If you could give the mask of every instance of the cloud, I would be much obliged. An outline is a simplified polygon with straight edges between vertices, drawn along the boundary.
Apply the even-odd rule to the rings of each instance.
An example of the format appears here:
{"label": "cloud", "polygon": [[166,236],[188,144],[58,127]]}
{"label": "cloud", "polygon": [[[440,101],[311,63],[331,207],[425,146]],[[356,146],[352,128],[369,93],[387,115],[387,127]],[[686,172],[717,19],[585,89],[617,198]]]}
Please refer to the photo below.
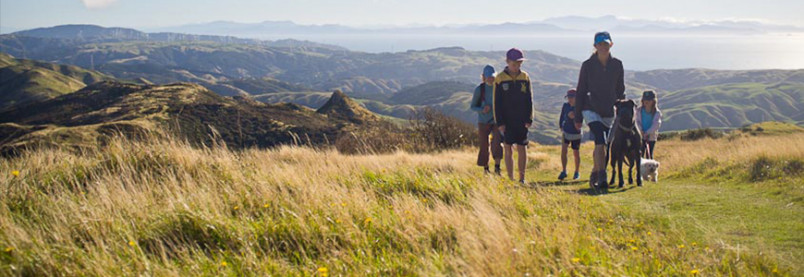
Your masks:
{"label": "cloud", "polygon": [[84,5],[89,9],[99,9],[107,7],[115,2],[117,2],[117,0],[81,0]]}

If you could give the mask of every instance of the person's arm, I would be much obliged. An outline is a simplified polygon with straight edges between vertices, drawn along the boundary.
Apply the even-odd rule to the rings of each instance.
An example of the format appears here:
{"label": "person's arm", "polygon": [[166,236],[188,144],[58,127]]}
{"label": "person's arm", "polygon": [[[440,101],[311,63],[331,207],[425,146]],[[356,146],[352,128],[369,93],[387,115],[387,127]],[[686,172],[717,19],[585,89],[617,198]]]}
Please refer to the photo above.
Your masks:
{"label": "person's arm", "polygon": [[582,111],[584,107],[589,95],[587,79],[587,70],[585,62],[580,69],[579,78],[576,91],[576,103],[574,112],[575,114],[574,122],[577,124],[583,122],[583,118]]}
{"label": "person's arm", "polygon": [[562,129],[567,119],[565,115],[567,114],[567,107],[568,105],[566,103],[562,105],[562,107],[559,118],[559,122],[558,123],[559,129]]}
{"label": "person's arm", "polygon": [[619,75],[617,81],[616,89],[617,99],[621,99],[622,100],[626,99],[625,93],[624,76],[624,68],[623,70],[622,65],[621,63],[621,67],[619,70]]}
{"label": "person's arm", "polygon": [[645,109],[642,107],[638,107],[640,108],[637,108],[635,113],[634,116],[635,122],[637,129],[641,131],[642,130],[641,117],[642,117],[641,114],[642,109]]}
{"label": "person's arm", "polygon": [[527,105],[528,117],[527,121],[528,127],[532,124],[533,120],[533,91],[532,84],[529,77],[528,78],[527,82],[528,90],[528,96]]}
{"label": "person's arm", "polygon": [[493,112],[495,123],[499,126],[504,126],[503,110],[502,103],[504,103],[502,97],[503,97],[501,91],[499,88],[499,84],[496,80],[493,87],[493,101],[492,99]]}
{"label": "person's arm", "polygon": [[482,99],[480,99],[480,86],[478,86],[475,90],[470,104],[470,108],[471,110],[479,113],[483,111]]}

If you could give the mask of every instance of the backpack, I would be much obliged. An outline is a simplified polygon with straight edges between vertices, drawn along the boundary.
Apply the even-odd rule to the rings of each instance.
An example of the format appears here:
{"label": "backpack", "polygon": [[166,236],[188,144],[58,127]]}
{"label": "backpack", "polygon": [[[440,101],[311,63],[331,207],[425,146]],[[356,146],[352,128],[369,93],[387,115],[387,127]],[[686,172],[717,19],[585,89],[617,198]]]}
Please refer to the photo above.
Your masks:
{"label": "backpack", "polygon": [[485,83],[481,83],[479,86],[480,90],[480,96],[476,102],[471,104],[474,107],[480,107],[482,102],[485,98]]}

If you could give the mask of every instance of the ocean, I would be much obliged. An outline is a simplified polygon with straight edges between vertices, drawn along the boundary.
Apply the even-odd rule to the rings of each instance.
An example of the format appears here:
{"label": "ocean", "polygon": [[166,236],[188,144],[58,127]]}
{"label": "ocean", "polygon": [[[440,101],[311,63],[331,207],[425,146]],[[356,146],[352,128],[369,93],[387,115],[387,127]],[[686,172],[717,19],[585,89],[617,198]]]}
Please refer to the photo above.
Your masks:
{"label": "ocean", "polygon": [[[804,33],[788,34],[749,35],[745,36],[699,36],[613,35],[614,43],[612,53],[623,61],[627,70],[677,69],[682,68],[702,68],[732,70],[757,69],[804,69]],[[593,49],[591,36],[568,35],[562,36],[498,36],[480,35],[476,36],[458,35],[435,35],[431,36],[413,35],[340,35],[320,36],[299,36],[293,38],[302,39],[342,46],[352,50],[376,53],[383,52],[401,52],[409,50],[422,50],[440,47],[459,46],[469,50],[487,51],[491,50],[500,51],[513,47],[528,50],[543,50],[550,53],[580,61],[588,58]]]}

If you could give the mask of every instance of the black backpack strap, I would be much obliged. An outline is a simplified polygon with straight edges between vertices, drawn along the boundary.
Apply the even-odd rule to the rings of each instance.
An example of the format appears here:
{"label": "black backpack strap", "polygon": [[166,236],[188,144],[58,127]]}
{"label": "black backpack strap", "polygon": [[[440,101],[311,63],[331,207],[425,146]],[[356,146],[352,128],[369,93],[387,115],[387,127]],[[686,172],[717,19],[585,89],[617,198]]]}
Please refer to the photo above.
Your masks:
{"label": "black backpack strap", "polygon": [[475,104],[474,102],[473,105],[475,107],[480,107],[482,102],[485,98],[485,83],[481,83],[479,86],[480,90],[480,96]]}

